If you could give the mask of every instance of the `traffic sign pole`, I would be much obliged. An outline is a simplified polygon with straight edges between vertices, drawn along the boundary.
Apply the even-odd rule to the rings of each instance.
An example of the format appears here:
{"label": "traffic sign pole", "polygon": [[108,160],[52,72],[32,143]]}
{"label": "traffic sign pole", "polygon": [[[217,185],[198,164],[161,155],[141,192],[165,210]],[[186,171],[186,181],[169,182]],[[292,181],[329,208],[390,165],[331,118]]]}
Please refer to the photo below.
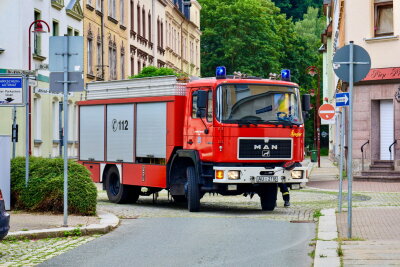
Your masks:
{"label": "traffic sign pole", "polygon": [[348,238],[351,238],[352,234],[352,182],[353,178],[352,171],[352,156],[353,148],[352,144],[353,134],[353,90],[354,82],[357,82],[363,79],[369,73],[371,66],[371,59],[367,51],[362,47],[355,45],[351,40],[349,44],[337,50],[333,59],[333,68],[335,73],[341,80],[349,82],[349,107],[348,111],[349,115],[348,138],[348,155],[347,159],[348,191]]}
{"label": "traffic sign pole", "polygon": [[30,139],[31,141],[30,132],[30,104],[31,106],[29,95],[28,79],[26,78],[25,77],[24,82],[25,100],[26,106],[25,111],[26,109],[26,126],[25,124],[26,136],[25,140],[26,146],[26,151],[25,155],[26,159],[25,164],[25,184],[26,188],[28,186],[29,176],[30,163],[29,159],[30,153]]}
{"label": "traffic sign pole", "polygon": [[343,193],[342,195],[343,181],[343,167],[344,155],[345,129],[345,109],[343,106],[341,113],[341,120],[340,143],[340,165],[339,169],[340,173],[339,192],[339,201],[338,212],[341,213],[342,209],[342,199]]}
{"label": "traffic sign pole", "polygon": [[63,106],[64,114],[64,133],[63,137],[64,155],[64,226],[68,226],[68,183],[68,55],[69,57],[68,38],[70,37],[64,37],[64,50],[63,54],[64,66],[64,82],[63,80],[64,92]]}
{"label": "traffic sign pole", "polygon": [[[348,164],[347,162],[348,170],[347,174],[348,180],[348,238],[352,238],[352,181],[353,177],[352,172],[352,156],[353,146],[352,142],[353,134],[352,129],[353,131],[353,104],[349,105],[349,125],[348,134],[349,138],[348,147]],[[349,69],[349,92],[350,102],[353,103],[353,92],[354,76],[353,69],[354,71],[354,45],[353,41],[350,41],[350,46]]]}

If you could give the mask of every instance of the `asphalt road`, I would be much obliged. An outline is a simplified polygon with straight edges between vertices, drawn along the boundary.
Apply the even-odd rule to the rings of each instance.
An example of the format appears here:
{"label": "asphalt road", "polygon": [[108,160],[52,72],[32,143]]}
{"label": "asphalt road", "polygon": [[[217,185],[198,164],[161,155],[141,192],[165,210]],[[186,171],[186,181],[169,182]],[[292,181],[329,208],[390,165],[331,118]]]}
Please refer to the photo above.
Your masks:
{"label": "asphalt road", "polygon": [[122,220],[122,225],[113,232],[49,260],[39,266],[158,266],[280,266],[311,266],[312,259],[307,255],[312,249],[309,244],[315,236],[315,223],[296,223],[256,218],[219,218],[213,217],[205,218],[163,217],[161,218],[150,218],[128,219]]}

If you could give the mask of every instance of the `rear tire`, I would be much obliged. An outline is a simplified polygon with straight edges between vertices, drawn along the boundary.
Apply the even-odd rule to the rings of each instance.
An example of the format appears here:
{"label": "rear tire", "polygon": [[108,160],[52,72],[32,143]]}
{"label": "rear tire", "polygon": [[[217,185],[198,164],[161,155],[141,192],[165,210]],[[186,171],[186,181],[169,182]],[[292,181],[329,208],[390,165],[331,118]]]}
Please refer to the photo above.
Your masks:
{"label": "rear tire", "polygon": [[187,168],[187,181],[188,185],[187,188],[188,210],[191,212],[198,212],[200,209],[200,190],[198,180],[198,178],[195,172],[195,167],[191,166]]}
{"label": "rear tire", "polygon": [[108,198],[111,202],[120,204],[125,203],[135,203],[139,197],[140,187],[126,185],[120,184],[120,176],[117,167],[113,166],[107,172],[105,179],[106,179],[105,184]]}
{"label": "rear tire", "polygon": [[261,202],[261,206],[263,211],[272,211],[274,210],[276,206],[277,192],[277,184],[265,184],[261,189],[259,193],[258,192]]}

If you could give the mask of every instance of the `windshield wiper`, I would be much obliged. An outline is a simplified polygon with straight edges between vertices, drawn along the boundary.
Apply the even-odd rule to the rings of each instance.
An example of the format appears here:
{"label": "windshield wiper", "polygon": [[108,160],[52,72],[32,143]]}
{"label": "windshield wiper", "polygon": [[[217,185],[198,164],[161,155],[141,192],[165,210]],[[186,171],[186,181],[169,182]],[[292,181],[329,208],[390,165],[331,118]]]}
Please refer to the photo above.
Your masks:
{"label": "windshield wiper", "polygon": [[236,122],[240,125],[251,125],[258,126],[259,122],[262,122],[262,120],[237,120]]}
{"label": "windshield wiper", "polygon": [[286,120],[281,120],[273,119],[271,120],[267,120],[263,122],[275,125],[292,126],[294,125],[299,126],[300,124],[301,123],[297,123]]}

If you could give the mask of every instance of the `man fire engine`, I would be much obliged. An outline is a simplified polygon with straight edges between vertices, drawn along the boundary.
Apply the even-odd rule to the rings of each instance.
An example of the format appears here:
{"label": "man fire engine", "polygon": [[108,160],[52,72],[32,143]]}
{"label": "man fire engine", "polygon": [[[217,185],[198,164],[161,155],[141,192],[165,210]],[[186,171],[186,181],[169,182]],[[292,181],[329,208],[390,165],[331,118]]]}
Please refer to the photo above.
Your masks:
{"label": "man fire engine", "polygon": [[[289,81],[291,73],[287,70],[282,72],[282,80],[275,80],[238,76],[227,76],[224,67],[219,67],[215,78],[197,79],[184,84],[177,82],[174,76],[155,77],[129,80],[88,83],[87,88],[87,100],[79,102],[79,161],[90,170],[94,181],[103,183],[110,201],[117,203],[136,202],[140,195],[149,195],[164,189],[169,190],[174,200],[180,202],[187,201],[189,211],[200,211],[200,200],[205,193],[210,192],[226,195],[248,195],[259,194],[262,210],[273,211],[276,205],[277,193],[277,184],[284,183],[293,188],[307,181],[307,168],[301,166],[304,156],[304,125],[298,85]],[[308,110],[309,95],[303,98],[303,109]]]}

